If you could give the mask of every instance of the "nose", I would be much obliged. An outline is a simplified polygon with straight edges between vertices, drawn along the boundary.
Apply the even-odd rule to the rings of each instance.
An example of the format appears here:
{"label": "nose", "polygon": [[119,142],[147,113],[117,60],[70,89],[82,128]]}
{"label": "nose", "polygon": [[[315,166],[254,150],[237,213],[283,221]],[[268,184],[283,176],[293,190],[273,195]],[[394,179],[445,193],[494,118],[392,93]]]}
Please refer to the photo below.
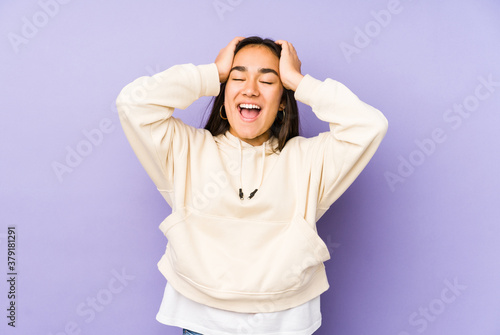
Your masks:
{"label": "nose", "polygon": [[245,81],[245,86],[244,86],[242,91],[243,95],[248,96],[257,96],[259,95],[258,84],[257,86],[257,81],[252,79],[249,79]]}

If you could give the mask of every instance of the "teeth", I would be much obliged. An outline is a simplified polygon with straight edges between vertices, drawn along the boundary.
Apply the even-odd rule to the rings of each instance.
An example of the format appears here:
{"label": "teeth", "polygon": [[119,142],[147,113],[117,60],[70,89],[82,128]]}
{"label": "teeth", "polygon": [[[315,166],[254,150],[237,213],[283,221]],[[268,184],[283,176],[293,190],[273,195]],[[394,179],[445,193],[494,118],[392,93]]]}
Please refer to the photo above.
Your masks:
{"label": "teeth", "polygon": [[258,106],[253,104],[240,104],[240,108],[251,109],[255,109],[259,110],[262,109]]}

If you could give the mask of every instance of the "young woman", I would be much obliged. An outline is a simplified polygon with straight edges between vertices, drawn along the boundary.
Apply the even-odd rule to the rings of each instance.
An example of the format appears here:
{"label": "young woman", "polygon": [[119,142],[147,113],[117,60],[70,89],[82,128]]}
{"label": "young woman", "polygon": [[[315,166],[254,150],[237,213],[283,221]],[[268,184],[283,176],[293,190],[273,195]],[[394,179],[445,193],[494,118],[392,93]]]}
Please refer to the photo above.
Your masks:
{"label": "young woman", "polygon": [[[323,263],[330,257],[327,247],[317,234],[315,223],[356,178],[374,154],[387,130],[387,120],[378,110],[362,102],[342,84],[331,79],[321,81],[300,72],[301,63],[293,46],[288,41],[237,37],[221,50],[214,63],[196,66],[191,64],[178,65],[150,77],[141,77],[125,87],[116,100],[122,125],[134,151],[173,211],[159,226],[168,240],[166,251],[157,265],[167,281],[157,320],[163,323],[184,328],[184,334],[234,335],[239,334],[271,334],[310,335],[321,325],[320,294],[329,288]],[[174,109],[184,109],[202,96],[215,96],[214,105],[205,129],[197,129],[172,116]],[[320,120],[330,123],[330,130],[312,138],[299,137],[299,117],[296,99],[309,105]]]}

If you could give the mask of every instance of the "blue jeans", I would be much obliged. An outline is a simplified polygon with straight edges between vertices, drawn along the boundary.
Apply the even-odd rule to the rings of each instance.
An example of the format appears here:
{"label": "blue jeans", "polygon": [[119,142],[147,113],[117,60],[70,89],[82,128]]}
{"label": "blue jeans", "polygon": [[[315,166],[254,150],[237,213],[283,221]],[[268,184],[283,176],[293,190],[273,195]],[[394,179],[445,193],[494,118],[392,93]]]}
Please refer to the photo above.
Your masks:
{"label": "blue jeans", "polygon": [[185,329],[183,329],[183,334],[186,335],[204,335],[199,333],[198,333]]}

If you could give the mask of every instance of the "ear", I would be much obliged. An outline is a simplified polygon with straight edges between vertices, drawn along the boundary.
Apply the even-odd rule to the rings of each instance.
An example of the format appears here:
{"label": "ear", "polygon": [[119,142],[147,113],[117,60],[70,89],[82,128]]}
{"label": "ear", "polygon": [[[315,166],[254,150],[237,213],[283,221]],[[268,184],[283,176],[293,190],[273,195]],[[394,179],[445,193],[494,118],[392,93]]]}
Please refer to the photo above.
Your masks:
{"label": "ear", "polygon": [[283,95],[279,106],[279,111],[283,111],[286,107],[286,100],[285,95]]}

